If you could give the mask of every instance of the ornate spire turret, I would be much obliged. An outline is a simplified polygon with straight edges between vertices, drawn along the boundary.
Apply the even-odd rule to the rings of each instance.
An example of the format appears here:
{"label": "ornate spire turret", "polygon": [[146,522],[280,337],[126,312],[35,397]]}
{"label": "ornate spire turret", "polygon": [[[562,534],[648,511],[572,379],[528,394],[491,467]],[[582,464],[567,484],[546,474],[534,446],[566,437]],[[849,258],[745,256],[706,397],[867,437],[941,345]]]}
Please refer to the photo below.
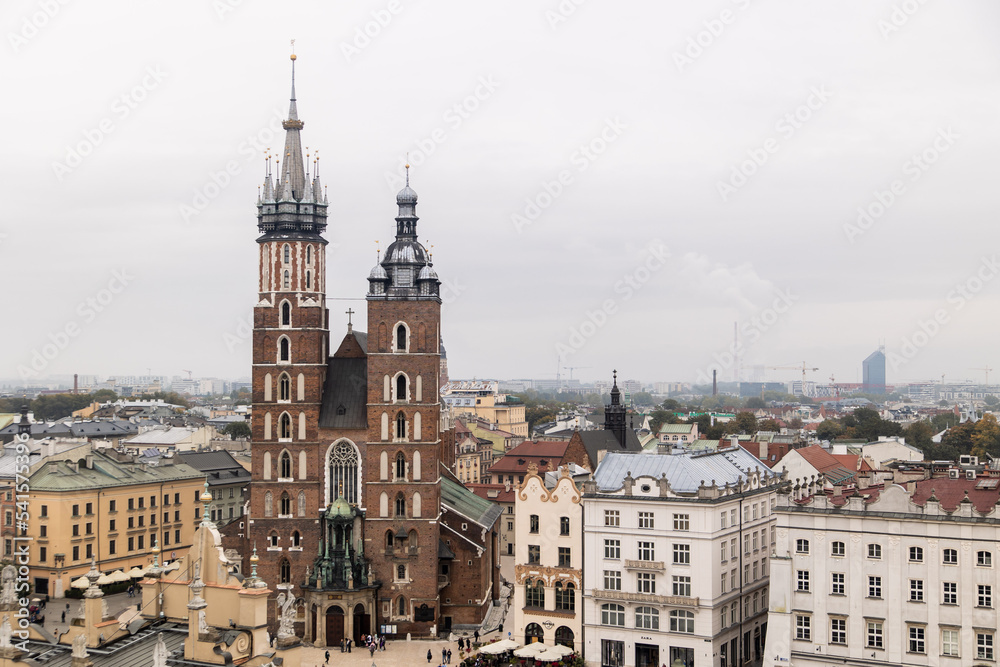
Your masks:
{"label": "ornate spire turret", "polygon": [[606,405],[605,412],[605,419],[604,430],[612,432],[621,447],[626,449],[626,406],[621,403],[621,392],[617,385],[617,371],[613,370],[613,386],[611,390],[611,405]]}

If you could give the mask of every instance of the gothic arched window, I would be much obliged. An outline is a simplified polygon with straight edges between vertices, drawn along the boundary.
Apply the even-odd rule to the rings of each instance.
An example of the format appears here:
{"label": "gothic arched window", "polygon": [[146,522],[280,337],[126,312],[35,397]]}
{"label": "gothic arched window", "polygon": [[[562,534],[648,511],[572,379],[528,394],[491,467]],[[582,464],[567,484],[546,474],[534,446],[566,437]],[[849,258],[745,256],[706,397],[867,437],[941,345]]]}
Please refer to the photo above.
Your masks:
{"label": "gothic arched window", "polygon": [[290,326],[291,322],[291,305],[287,302],[283,302],[281,306],[281,324],[284,326]]}
{"label": "gothic arched window", "polygon": [[386,541],[385,545],[387,549],[392,549],[394,545],[394,536],[392,530],[387,530],[386,535]]}
{"label": "gothic arched window", "polygon": [[407,382],[407,377],[401,373],[397,376],[396,383],[396,401],[405,401],[408,399]]}
{"label": "gothic arched window", "polygon": [[406,564],[398,564],[397,567],[397,579],[401,581],[406,579]]}
{"label": "gothic arched window", "polygon": [[288,337],[281,337],[279,344],[279,361],[283,361],[286,362],[290,361],[290,343]]}
{"label": "gothic arched window", "polygon": [[290,249],[290,245],[286,244],[283,247],[283,262],[288,265],[291,261]]}
{"label": "gothic arched window", "polygon": [[405,325],[401,324],[398,324],[396,330],[396,352],[407,352],[407,331]]}
{"label": "gothic arched window", "polygon": [[279,514],[286,516],[291,514],[291,501],[289,496],[287,492],[283,492],[280,501],[280,510]]}
{"label": "gothic arched window", "polygon": [[[286,413],[281,416],[279,422],[279,438],[284,439],[291,439],[291,417]],[[290,458],[289,461],[289,475],[279,475],[285,477],[291,477],[290,470]]]}
{"label": "gothic arched window", "polygon": [[282,453],[280,458],[279,477],[286,478],[290,478],[292,475],[292,466],[291,457],[289,453],[286,451]]}
{"label": "gothic arched window", "polygon": [[298,495],[297,508],[297,513],[299,517],[304,517],[306,509],[306,499],[304,491],[300,491]]}
{"label": "gothic arched window", "polygon": [[290,565],[289,561],[286,559],[282,559],[280,565],[279,572],[280,570],[280,583],[290,583],[291,578]]}
{"label": "gothic arched window", "polygon": [[292,547],[301,547],[301,537],[299,531],[294,531],[292,535]]}
{"label": "gothic arched window", "polygon": [[403,412],[399,412],[396,417],[395,423],[396,431],[396,438],[400,439],[404,439],[406,436],[406,420],[405,416]]}
{"label": "gothic arched window", "polygon": [[264,498],[264,513],[265,517],[271,517],[273,514],[273,497],[271,491],[266,491]]}
{"label": "gothic arched window", "polygon": [[290,400],[290,377],[284,373],[279,377],[279,400],[284,401]]}
{"label": "gothic arched window", "polygon": [[404,454],[401,452],[397,454],[395,465],[395,476],[396,480],[403,480],[406,476],[406,459]]}
{"label": "gothic arched window", "polygon": [[329,503],[335,501],[340,494],[351,504],[358,504],[358,477],[359,459],[358,452],[350,442],[340,441],[333,446],[329,453],[327,462],[329,473]]}
{"label": "gothic arched window", "polygon": [[283,289],[287,290],[290,289],[290,273],[287,269],[283,273]]}
{"label": "gothic arched window", "polygon": [[404,518],[406,514],[406,505],[405,498],[402,493],[398,493],[395,502],[395,516],[397,517]]}
{"label": "gothic arched window", "polygon": [[400,596],[398,600],[398,605],[397,610],[399,616],[406,616],[407,610],[407,605],[405,596]]}

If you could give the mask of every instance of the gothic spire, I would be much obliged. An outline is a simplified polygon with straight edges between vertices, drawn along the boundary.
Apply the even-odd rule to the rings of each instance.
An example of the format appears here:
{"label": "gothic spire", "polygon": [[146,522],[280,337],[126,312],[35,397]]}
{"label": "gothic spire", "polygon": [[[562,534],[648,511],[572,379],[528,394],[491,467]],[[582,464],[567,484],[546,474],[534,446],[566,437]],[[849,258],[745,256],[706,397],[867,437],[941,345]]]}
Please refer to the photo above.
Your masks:
{"label": "gothic spire", "polygon": [[302,150],[300,132],[305,124],[298,118],[294,79],[294,68],[297,57],[293,52],[290,57],[292,64],[292,80],[289,116],[282,124],[286,132],[284,152],[282,159],[283,170],[280,176],[281,180],[278,189],[280,199],[286,200],[291,199],[300,200],[304,197],[305,185],[305,171]]}

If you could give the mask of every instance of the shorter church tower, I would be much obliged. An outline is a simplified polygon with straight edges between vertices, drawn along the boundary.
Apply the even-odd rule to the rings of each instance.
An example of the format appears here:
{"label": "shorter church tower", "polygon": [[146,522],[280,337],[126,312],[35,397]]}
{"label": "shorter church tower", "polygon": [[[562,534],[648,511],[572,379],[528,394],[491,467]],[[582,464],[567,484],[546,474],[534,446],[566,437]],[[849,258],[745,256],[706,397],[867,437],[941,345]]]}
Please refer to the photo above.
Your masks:
{"label": "shorter church tower", "polygon": [[615,370],[613,376],[613,386],[611,390],[611,404],[605,407],[605,420],[604,429],[613,433],[616,439],[624,449],[626,446],[626,417],[627,407],[621,403],[621,392],[617,385],[617,371]]}

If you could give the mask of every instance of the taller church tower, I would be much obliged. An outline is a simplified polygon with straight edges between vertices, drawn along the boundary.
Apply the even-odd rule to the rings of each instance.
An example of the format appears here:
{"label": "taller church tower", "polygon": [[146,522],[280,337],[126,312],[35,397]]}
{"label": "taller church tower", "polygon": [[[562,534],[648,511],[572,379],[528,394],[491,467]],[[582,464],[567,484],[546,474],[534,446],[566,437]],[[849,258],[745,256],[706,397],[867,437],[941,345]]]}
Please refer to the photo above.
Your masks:
{"label": "taller church tower", "polygon": [[417,239],[416,193],[409,187],[408,165],[406,185],[397,195],[396,237],[370,275],[367,299],[368,321],[368,413],[369,435],[365,457],[364,491],[366,508],[365,546],[385,555],[373,560],[375,578],[380,582],[379,609],[381,621],[397,625],[397,634],[426,635],[435,624],[440,630],[439,559],[441,499],[439,374],[440,370],[440,284],[427,251]]}
{"label": "taller church tower", "polygon": [[325,507],[318,425],[328,354],[328,313],[325,303],[325,240],[322,235],[327,225],[327,200],[320,184],[317,159],[312,178],[303,157],[300,134],[304,124],[298,117],[294,78],[295,54],[292,58],[292,89],[288,119],[282,123],[286,133],[284,151],[278,158],[274,183],[270,158],[263,190],[258,200],[259,296],[254,311],[253,348],[252,477],[249,540],[262,550],[278,552],[261,559],[260,575],[271,584],[292,582],[292,571],[304,569],[316,552],[302,553],[301,540],[315,533],[316,510]]}

